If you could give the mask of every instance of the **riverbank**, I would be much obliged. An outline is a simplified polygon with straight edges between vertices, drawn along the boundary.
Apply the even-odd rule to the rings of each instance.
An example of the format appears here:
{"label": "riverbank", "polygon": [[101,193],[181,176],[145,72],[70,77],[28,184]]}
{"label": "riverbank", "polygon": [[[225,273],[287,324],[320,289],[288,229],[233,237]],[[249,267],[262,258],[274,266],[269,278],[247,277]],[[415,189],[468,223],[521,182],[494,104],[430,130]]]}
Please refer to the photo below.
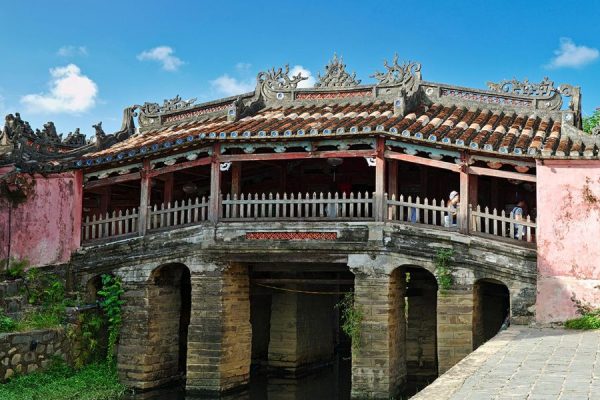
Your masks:
{"label": "riverbank", "polygon": [[73,399],[82,400],[116,400],[122,398],[127,390],[119,382],[115,367],[106,363],[90,364],[78,370],[71,368],[63,360],[56,360],[48,370],[15,377],[6,383],[0,385],[0,399],[5,400],[69,400]]}

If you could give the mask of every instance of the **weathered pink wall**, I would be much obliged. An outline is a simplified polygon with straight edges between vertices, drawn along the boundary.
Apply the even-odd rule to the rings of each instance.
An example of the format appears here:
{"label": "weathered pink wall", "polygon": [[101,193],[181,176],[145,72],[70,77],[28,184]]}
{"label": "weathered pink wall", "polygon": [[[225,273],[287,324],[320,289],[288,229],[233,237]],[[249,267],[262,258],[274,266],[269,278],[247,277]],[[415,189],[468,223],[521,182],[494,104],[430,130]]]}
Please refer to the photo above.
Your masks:
{"label": "weathered pink wall", "polygon": [[[8,256],[8,245],[10,236],[10,256],[19,259],[27,258],[32,266],[54,264],[68,261],[73,250],[79,247],[81,230],[82,194],[82,176],[79,171],[45,176],[35,175],[34,193],[27,201],[12,209],[4,204],[0,209],[0,260]],[[11,223],[9,228],[9,212],[12,212]]]}
{"label": "weathered pink wall", "polygon": [[572,298],[595,307],[600,307],[600,161],[550,161],[538,162],[537,170],[538,260],[538,281],[536,311],[537,320],[542,323],[562,321],[577,315],[575,304]]}

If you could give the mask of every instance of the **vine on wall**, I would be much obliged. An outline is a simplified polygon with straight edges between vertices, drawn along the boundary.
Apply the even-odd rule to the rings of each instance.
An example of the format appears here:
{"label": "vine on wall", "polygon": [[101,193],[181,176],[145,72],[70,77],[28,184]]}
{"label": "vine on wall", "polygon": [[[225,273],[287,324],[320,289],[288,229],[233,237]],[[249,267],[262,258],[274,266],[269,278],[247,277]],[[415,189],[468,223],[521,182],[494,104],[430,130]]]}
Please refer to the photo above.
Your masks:
{"label": "vine on wall", "polygon": [[342,323],[341,330],[350,337],[352,345],[352,349],[358,351],[360,350],[361,340],[361,325],[364,318],[364,313],[361,307],[355,303],[353,293],[350,292],[345,294],[341,300],[335,305],[335,308],[339,309],[341,313]]}
{"label": "vine on wall", "polygon": [[101,297],[100,306],[108,318],[108,340],[107,361],[112,362],[114,358],[116,346],[118,340],[121,324],[122,326],[122,306],[125,302],[119,298],[125,293],[123,292],[121,279],[104,273],[101,277],[102,281],[102,288],[98,291],[98,295]]}
{"label": "vine on wall", "polygon": [[434,259],[435,269],[435,273],[438,283],[440,290],[448,290],[452,288],[454,282],[452,274],[451,259],[454,254],[453,249],[441,249],[436,252]]}

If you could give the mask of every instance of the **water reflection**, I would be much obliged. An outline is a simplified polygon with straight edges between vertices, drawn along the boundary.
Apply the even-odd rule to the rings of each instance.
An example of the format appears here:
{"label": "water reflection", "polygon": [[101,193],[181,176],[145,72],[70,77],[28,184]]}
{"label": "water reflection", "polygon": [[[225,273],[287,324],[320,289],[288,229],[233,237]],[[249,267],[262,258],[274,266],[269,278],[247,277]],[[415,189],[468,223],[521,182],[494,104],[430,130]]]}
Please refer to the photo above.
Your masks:
{"label": "water reflection", "polygon": [[295,379],[271,377],[259,372],[252,373],[250,384],[245,390],[219,397],[214,397],[187,395],[182,387],[165,388],[138,394],[130,398],[134,400],[206,400],[210,399],[229,400],[312,400],[319,399],[350,400],[351,378],[351,362],[349,358],[338,357],[332,365],[321,369],[309,375]]}

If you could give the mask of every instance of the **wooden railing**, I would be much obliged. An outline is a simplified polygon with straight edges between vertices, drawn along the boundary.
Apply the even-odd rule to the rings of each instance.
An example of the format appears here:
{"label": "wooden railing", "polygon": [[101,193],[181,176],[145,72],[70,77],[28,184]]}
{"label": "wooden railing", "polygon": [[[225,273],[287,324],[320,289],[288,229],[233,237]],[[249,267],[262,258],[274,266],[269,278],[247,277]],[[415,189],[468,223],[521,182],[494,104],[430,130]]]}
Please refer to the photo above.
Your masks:
{"label": "wooden railing", "polygon": [[106,215],[99,215],[87,216],[83,222],[82,227],[82,241],[88,241],[116,237],[128,236],[133,234],[137,234],[138,230],[138,208],[134,208],[130,210],[128,209],[123,212],[121,210],[112,212],[112,214],[107,212]]}
{"label": "wooden railing", "polygon": [[397,200],[395,195],[392,195],[391,199],[387,199],[387,220],[392,221],[396,221],[448,227],[456,227],[456,219],[457,207],[447,206],[443,200],[438,203],[435,198],[431,202],[426,198],[421,200],[419,196],[413,200],[412,196],[405,197],[400,195]]}
{"label": "wooden railing", "polygon": [[207,220],[208,216],[208,208],[209,204],[208,199],[204,197],[200,198],[196,197],[195,199],[182,200],[181,202],[175,201],[172,205],[169,201],[165,206],[164,202],[159,208],[156,204],[149,210],[148,214],[147,229],[151,230],[167,228],[192,224]]}
{"label": "wooden railing", "polygon": [[495,209],[490,211],[487,206],[482,210],[479,205],[475,209],[471,206],[469,207],[470,221],[470,231],[504,237],[531,242],[535,241],[536,229],[536,223],[531,220],[530,216],[524,216],[521,218],[508,214],[503,210],[499,212]]}
{"label": "wooden railing", "polygon": [[315,193],[297,194],[260,194],[236,195],[228,195],[221,201],[222,205],[220,218],[224,220],[329,220],[368,220],[373,219],[373,197],[367,192],[363,194],[359,193],[341,194],[335,193],[319,194]]}
{"label": "wooden railing", "polygon": [[[195,224],[205,221],[267,221],[271,220],[292,221],[316,221],[349,220],[356,221],[375,220],[375,196],[369,193],[343,194],[336,193],[288,194],[246,194],[221,197],[216,220],[209,216],[210,199],[203,197],[154,206],[148,209],[145,225],[147,231],[164,229]],[[449,228],[456,228],[457,214],[458,207],[451,206],[442,201],[400,196],[398,198],[383,196],[383,203],[386,221],[434,226]],[[494,210],[469,207],[469,232],[498,236],[530,242],[535,241],[536,231],[536,224],[527,216],[522,219]],[[87,216],[82,225],[82,241],[87,242],[140,234],[139,209],[120,211],[91,217]]]}

